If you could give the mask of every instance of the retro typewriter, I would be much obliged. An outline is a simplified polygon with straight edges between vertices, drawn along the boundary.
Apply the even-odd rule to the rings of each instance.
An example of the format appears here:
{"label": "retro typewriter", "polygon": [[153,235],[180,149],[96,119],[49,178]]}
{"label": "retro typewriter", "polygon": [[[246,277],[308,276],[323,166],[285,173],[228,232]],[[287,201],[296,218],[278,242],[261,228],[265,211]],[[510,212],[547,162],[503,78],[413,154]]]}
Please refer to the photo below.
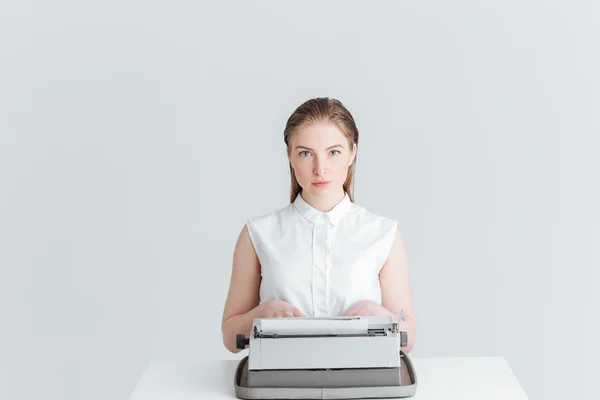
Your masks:
{"label": "retro typewriter", "polygon": [[412,397],[415,393],[417,384],[415,371],[409,357],[400,349],[407,344],[407,332],[401,331],[391,317],[370,316],[366,317],[351,317],[259,318],[254,320],[250,337],[238,333],[236,340],[237,349],[245,349],[248,345],[249,352],[238,364],[234,379],[236,398],[244,399],[339,399]]}

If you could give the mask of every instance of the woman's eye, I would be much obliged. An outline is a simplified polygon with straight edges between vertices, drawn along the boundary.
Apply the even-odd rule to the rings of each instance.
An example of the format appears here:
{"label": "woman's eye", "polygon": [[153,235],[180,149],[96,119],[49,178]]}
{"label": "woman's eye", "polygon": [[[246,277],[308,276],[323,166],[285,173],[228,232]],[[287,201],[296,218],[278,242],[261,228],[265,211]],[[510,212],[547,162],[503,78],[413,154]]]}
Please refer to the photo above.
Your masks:
{"label": "woman's eye", "polygon": [[341,153],[337,150],[333,150],[330,152],[334,154],[331,155],[337,155],[333,152],[337,152],[338,154]]}
{"label": "woman's eye", "polygon": [[298,154],[303,157],[305,156],[308,156],[309,154],[309,152],[307,151],[303,151]]}

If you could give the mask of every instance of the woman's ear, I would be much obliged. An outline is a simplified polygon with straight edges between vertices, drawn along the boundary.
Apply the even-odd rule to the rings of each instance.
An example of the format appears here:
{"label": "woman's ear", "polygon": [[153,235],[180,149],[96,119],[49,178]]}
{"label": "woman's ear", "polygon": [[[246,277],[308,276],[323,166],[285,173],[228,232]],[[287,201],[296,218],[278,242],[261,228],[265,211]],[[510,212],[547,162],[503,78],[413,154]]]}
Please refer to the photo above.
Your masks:
{"label": "woman's ear", "polygon": [[353,150],[352,150],[350,159],[349,164],[348,166],[350,167],[354,161],[357,153],[357,147],[358,147],[356,143],[353,143]]}

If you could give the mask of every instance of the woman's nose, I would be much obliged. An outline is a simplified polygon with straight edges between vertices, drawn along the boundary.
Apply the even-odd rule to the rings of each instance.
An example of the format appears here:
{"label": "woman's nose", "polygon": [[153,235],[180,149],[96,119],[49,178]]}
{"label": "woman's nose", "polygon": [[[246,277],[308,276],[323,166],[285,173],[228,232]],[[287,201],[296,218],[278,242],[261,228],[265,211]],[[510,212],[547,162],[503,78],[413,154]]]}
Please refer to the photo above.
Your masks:
{"label": "woman's nose", "polygon": [[316,159],[315,157],[314,167],[314,171],[315,175],[322,176],[326,174],[327,172],[327,166],[325,161],[317,157]]}

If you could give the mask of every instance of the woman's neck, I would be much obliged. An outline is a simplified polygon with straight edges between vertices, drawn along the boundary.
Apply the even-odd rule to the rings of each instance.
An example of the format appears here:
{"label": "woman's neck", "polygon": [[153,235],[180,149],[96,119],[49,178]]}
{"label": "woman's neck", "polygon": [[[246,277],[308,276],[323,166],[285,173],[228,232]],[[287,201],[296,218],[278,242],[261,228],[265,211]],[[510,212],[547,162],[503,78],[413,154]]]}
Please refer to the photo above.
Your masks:
{"label": "woman's neck", "polygon": [[340,191],[337,191],[328,195],[314,196],[307,192],[303,191],[301,193],[302,198],[310,205],[314,208],[320,211],[325,213],[330,211],[338,204],[342,201],[345,195],[345,191],[341,187]]}

